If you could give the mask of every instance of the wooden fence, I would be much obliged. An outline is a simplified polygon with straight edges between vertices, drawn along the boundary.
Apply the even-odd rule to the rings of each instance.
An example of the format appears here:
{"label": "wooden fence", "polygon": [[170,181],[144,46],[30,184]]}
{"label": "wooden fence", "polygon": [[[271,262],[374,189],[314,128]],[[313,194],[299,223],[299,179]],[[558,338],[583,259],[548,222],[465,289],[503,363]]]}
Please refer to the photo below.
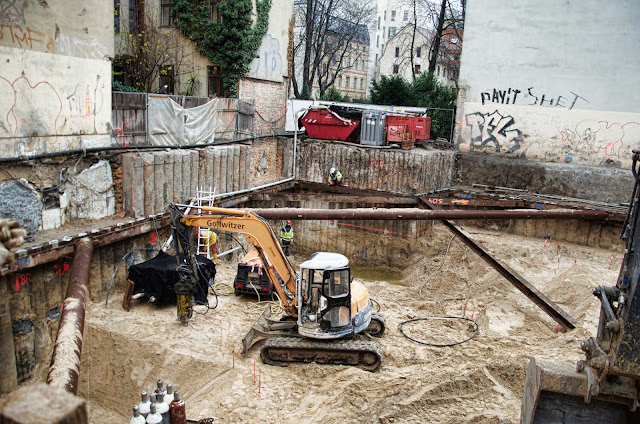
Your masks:
{"label": "wooden fence", "polygon": [[[129,146],[141,146],[148,145],[148,93],[112,92],[112,145]],[[255,108],[253,100],[224,98],[219,98],[215,108],[217,119],[220,124],[215,132],[215,140],[234,140],[254,136],[254,122]],[[167,96],[185,108],[190,108],[206,104],[212,98],[204,97],[199,97],[171,95]]]}

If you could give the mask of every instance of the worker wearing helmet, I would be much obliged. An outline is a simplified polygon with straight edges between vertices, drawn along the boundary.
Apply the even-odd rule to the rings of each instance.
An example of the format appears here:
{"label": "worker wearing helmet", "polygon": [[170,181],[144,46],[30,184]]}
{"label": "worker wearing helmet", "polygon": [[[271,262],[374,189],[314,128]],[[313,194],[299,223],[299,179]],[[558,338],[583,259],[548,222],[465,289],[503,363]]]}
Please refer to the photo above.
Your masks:
{"label": "worker wearing helmet", "polygon": [[342,181],[342,175],[339,170],[338,170],[334,167],[333,166],[330,170],[330,174],[328,179],[329,181],[329,185],[341,185]]}
{"label": "worker wearing helmet", "polygon": [[289,247],[294,237],[294,233],[291,225],[291,221],[287,219],[286,225],[282,227],[280,234],[281,242],[284,252],[289,257]]}

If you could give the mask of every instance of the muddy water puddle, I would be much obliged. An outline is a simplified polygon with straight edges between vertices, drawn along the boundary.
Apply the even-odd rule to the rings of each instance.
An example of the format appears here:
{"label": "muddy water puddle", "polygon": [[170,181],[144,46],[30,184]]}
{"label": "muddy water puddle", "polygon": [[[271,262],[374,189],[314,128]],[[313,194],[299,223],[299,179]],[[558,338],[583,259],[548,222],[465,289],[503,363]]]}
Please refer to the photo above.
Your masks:
{"label": "muddy water puddle", "polygon": [[381,267],[375,267],[368,265],[351,263],[350,266],[352,274],[356,280],[357,279],[367,281],[385,281],[391,284],[403,286],[408,286],[403,280],[403,276],[401,270]]}

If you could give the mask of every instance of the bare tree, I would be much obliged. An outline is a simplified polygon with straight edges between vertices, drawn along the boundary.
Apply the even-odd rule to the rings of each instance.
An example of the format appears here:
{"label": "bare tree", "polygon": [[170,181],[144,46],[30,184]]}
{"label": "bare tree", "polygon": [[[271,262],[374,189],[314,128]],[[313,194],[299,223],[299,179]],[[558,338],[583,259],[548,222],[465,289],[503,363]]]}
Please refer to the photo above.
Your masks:
{"label": "bare tree", "polygon": [[[302,93],[309,93],[316,82],[321,95],[334,84],[340,72],[353,66],[365,57],[364,49],[355,48],[356,43],[369,44],[368,28],[375,16],[375,7],[370,2],[354,0],[306,0],[306,3],[297,3],[298,10],[295,15],[295,20],[304,22],[304,25],[294,24],[299,29],[294,42],[294,70],[299,69],[298,73],[294,72],[292,78],[294,93],[297,97]],[[298,62],[302,62],[301,70]],[[301,81],[297,80],[301,75]]]}
{"label": "bare tree", "polygon": [[[158,27],[159,20],[151,13],[145,13],[143,20],[131,30],[127,28],[122,28],[115,42],[116,57],[113,68],[120,68],[129,81],[131,85],[140,91],[151,91],[154,84],[161,76],[170,79],[177,84],[184,76],[192,76],[194,72],[191,59],[193,52],[185,48],[185,44],[180,33],[173,27]],[[191,85],[195,82],[190,80]]]}

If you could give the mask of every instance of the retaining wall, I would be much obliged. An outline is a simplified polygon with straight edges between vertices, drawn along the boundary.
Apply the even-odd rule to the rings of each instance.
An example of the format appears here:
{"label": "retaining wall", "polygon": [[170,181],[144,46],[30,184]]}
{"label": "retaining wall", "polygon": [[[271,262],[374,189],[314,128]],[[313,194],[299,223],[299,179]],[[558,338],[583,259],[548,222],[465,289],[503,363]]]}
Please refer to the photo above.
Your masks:
{"label": "retaining wall", "polygon": [[407,194],[423,193],[452,186],[455,154],[452,150],[428,150],[420,148],[409,150],[367,148],[354,144],[312,140],[303,140],[298,147],[296,180],[326,184],[329,171],[333,166],[342,172],[344,184],[350,187]]}

